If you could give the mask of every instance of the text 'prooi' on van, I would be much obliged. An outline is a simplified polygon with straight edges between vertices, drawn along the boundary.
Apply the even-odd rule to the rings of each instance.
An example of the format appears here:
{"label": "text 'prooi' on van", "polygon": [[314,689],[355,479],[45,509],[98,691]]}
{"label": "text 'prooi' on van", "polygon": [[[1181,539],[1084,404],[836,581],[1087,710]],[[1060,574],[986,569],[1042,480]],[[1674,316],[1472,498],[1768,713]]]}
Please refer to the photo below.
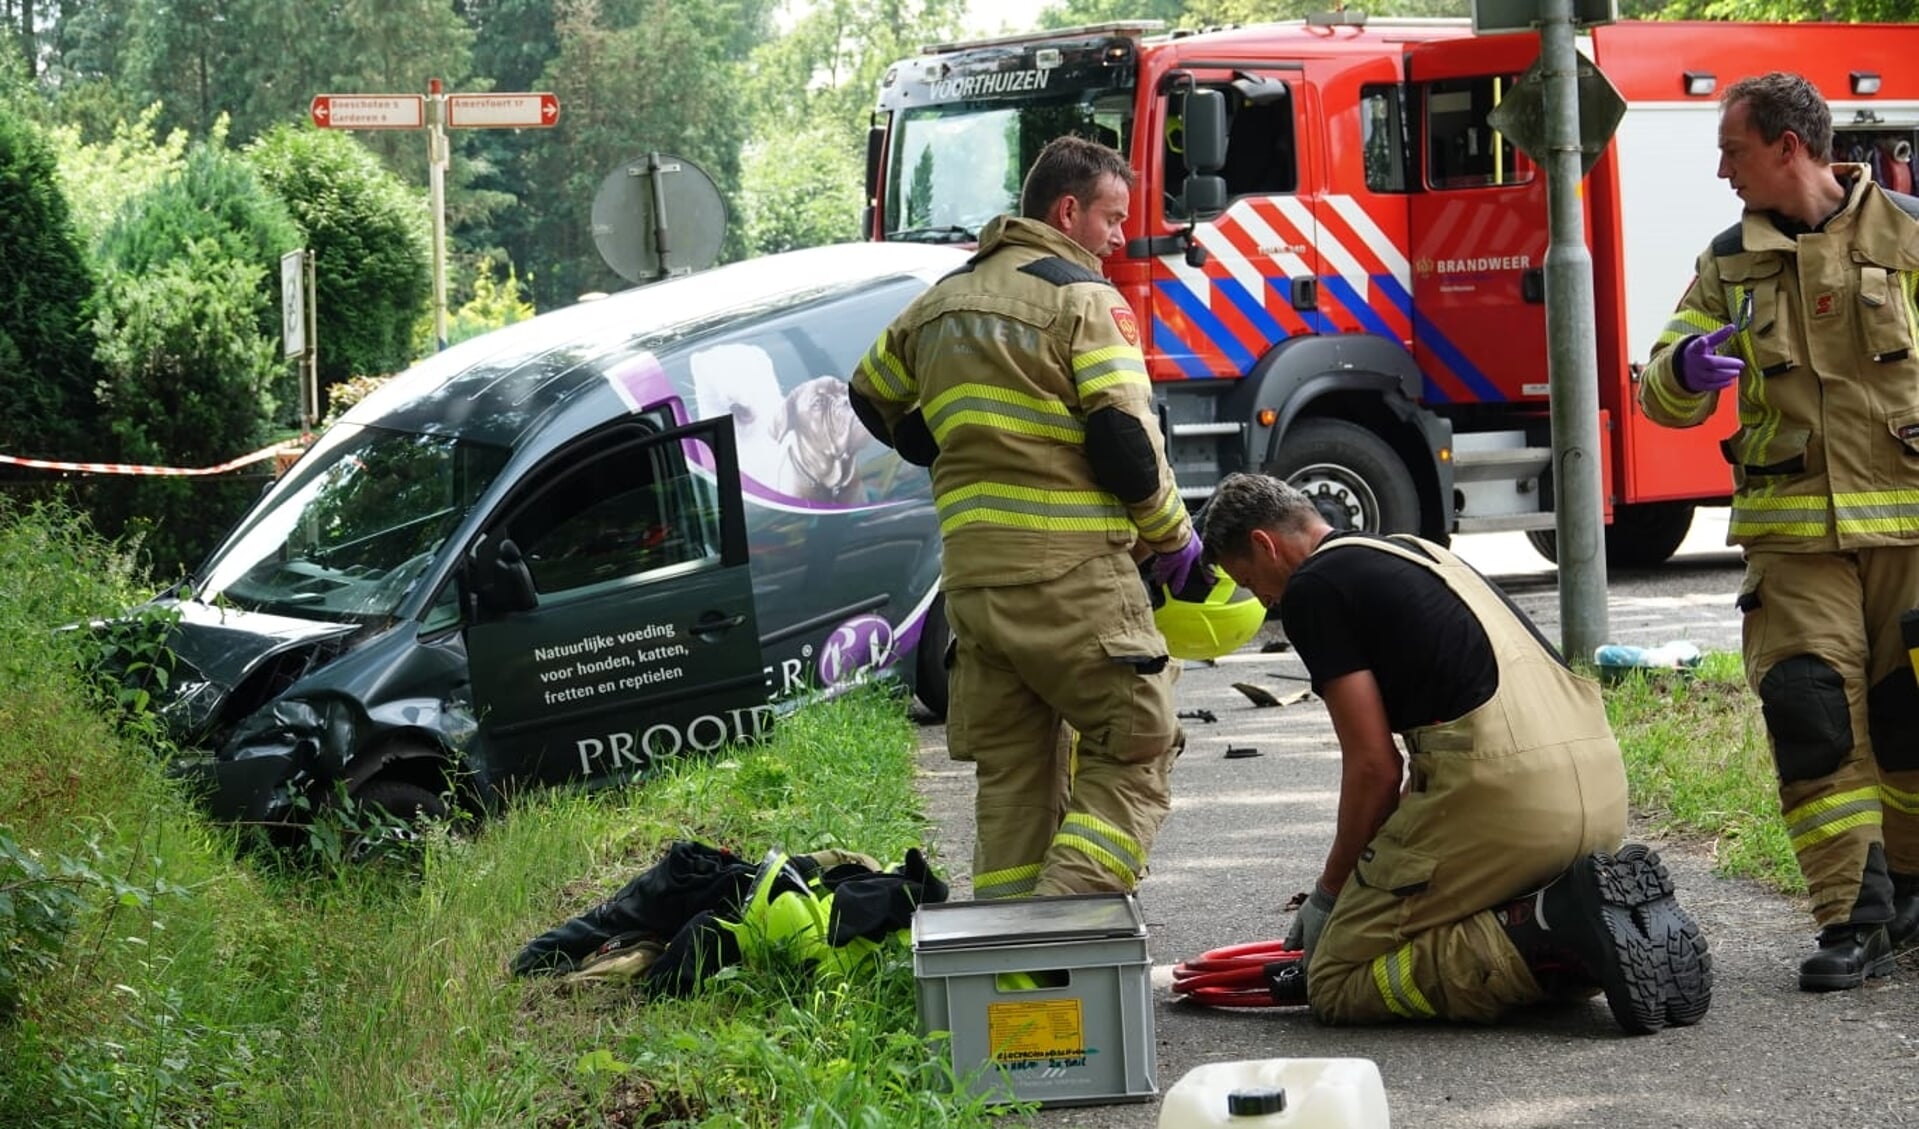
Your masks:
{"label": "text 'prooi' on van", "polygon": [[950,248],[855,244],[760,258],[586,302],[464,342],[400,374],[347,413],[265,494],[196,574],[156,607],[179,618],[168,641],[180,664],[162,714],[190,754],[181,767],[207,784],[209,809],[221,820],[280,821],[341,788],[401,816],[441,813],[451,779],[478,799],[529,786],[626,780],[659,759],[759,735],[783,700],[843,687],[874,673],[899,675],[936,714],[945,708],[938,527],[926,474],[869,438],[848,407],[846,377],[892,316],[966,255]]}

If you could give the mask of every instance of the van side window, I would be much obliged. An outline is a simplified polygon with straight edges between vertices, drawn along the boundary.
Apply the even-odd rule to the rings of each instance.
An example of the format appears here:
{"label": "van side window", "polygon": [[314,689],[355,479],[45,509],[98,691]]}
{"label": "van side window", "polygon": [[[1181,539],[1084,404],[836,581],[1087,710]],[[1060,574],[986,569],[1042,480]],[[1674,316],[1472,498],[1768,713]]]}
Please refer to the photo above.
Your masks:
{"label": "van side window", "polygon": [[[710,473],[701,478],[675,446],[655,445],[635,454],[632,448],[597,458],[566,478],[515,519],[511,532],[527,559],[538,592],[547,595],[640,576],[665,569],[719,558],[721,541],[717,494]],[[705,445],[689,439],[682,444],[706,452]]]}
{"label": "van side window", "polygon": [[1399,193],[1408,191],[1407,165],[1410,147],[1405,110],[1405,88],[1397,85],[1371,85],[1362,87],[1359,119],[1365,180],[1369,189],[1377,193]]}
{"label": "van side window", "polygon": [[1429,185],[1436,189],[1495,187],[1529,183],[1534,177],[1534,166],[1509,140],[1488,125],[1487,116],[1517,81],[1514,76],[1488,76],[1434,81],[1424,88]]}

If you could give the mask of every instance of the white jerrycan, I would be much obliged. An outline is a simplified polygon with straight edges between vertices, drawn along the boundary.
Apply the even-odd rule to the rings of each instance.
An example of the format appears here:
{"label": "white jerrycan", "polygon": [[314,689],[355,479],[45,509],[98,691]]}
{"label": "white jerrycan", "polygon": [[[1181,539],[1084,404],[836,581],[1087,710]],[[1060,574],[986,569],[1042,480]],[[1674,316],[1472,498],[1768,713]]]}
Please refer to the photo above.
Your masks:
{"label": "white jerrycan", "polygon": [[1157,1129],[1389,1129],[1390,1121],[1382,1079],[1374,1061],[1362,1058],[1279,1058],[1212,1063],[1195,1067],[1170,1088],[1162,1102]]}

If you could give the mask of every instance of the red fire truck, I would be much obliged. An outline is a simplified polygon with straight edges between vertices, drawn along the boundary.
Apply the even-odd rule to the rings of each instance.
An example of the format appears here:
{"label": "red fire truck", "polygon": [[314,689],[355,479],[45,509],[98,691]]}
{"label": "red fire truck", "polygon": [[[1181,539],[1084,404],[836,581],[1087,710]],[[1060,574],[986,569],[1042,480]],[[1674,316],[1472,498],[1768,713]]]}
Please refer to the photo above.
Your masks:
{"label": "red fire truck", "polygon": [[[1015,209],[1020,177],[1046,140],[1071,132],[1105,141],[1125,153],[1138,177],[1125,248],[1105,268],[1137,313],[1183,493],[1201,500],[1226,471],[1263,468],[1310,492],[1336,525],[1427,535],[1522,529],[1551,557],[1553,516],[1543,264],[1548,242],[1545,175],[1486,119],[1538,54],[1537,34],[1475,35],[1465,21],[1372,19],[1336,13],[1303,21],[1192,33],[1160,33],[1157,24],[1111,24],[932,46],[886,72],[868,148],[866,237],[969,244],[989,217]],[[1776,69],[1803,72],[1828,96],[1838,128],[1834,159],[1863,161],[1885,186],[1911,190],[1919,122],[1919,25],[1625,23],[1594,28],[1580,46],[1627,99],[1625,118],[1582,186],[1594,273],[1608,561],[1620,567],[1661,562],[1683,541],[1696,505],[1724,503],[1732,480],[1717,443],[1737,428],[1730,396],[1709,425],[1683,432],[1655,428],[1636,409],[1633,382],[1692,273],[1695,254],[1739,216],[1740,202],[1716,176],[1718,96],[1735,79]]]}

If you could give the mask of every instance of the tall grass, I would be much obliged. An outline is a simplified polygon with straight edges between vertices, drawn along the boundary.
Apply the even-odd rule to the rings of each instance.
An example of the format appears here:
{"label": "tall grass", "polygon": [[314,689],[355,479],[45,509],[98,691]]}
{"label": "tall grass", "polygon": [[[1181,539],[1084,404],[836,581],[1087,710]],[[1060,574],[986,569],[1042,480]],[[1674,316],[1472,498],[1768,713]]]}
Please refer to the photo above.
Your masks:
{"label": "tall grass", "polygon": [[1710,653],[1691,674],[1636,672],[1607,687],[1607,708],[1624,753],[1633,805],[1669,833],[1708,840],[1720,873],[1757,879],[1790,893],[1806,889],[1778,808],[1776,780],[1759,707],[1746,685],[1739,654]]}
{"label": "tall grass", "polygon": [[[725,759],[679,762],[632,790],[531,795],[467,834],[430,833],[415,851],[368,866],[331,869],[238,847],[172,788],[153,727],[123,724],[78,675],[80,634],[49,629],[120,608],[142,594],[134,568],[69,517],[0,512],[0,838],[68,876],[52,887],[0,850],[0,961],[25,970],[16,1012],[0,1019],[0,1124],[47,1126],[966,1126],[986,1124],[992,1112],[952,1088],[939,1048],[917,1035],[912,976],[901,946],[854,981],[815,980],[788,968],[731,969],[691,999],[644,999],[633,989],[510,979],[505,964],[527,940],[601,900],[682,837],[756,856],[768,848],[848,847],[894,863],[925,836],[913,779],[915,733],[900,700],[876,691],[801,710],[766,745],[730,751]],[[24,891],[57,889],[81,906],[53,943],[9,918]]]}

